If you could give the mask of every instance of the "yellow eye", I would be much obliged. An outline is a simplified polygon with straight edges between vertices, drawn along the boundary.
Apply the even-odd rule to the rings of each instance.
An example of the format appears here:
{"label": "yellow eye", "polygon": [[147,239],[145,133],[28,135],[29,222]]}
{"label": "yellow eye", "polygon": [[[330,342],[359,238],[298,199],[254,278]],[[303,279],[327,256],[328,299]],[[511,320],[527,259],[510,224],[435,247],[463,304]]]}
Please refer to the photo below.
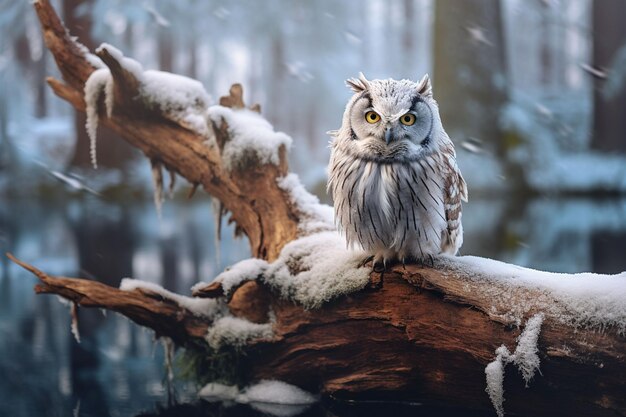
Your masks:
{"label": "yellow eye", "polygon": [[379,114],[373,111],[369,111],[365,114],[365,118],[368,123],[373,124],[374,124],[380,121],[381,118]]}
{"label": "yellow eye", "polygon": [[407,113],[402,116],[401,115],[400,121],[403,125],[410,126],[414,124],[416,120],[416,116],[410,113]]}

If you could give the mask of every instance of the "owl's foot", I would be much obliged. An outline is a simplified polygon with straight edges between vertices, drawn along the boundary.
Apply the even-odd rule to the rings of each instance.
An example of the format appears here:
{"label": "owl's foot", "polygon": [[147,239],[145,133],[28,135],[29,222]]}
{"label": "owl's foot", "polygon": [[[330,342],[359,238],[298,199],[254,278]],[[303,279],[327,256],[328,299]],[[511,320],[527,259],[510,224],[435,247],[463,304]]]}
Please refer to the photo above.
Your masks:
{"label": "owl's foot", "polygon": [[368,263],[374,259],[374,257],[375,256],[371,255],[366,257],[357,265],[357,268],[361,268],[365,266]]}
{"label": "owl's foot", "polygon": [[432,254],[429,254],[425,257],[421,258],[417,258],[416,261],[422,268],[427,267],[434,268],[434,264],[435,262],[434,258]]}

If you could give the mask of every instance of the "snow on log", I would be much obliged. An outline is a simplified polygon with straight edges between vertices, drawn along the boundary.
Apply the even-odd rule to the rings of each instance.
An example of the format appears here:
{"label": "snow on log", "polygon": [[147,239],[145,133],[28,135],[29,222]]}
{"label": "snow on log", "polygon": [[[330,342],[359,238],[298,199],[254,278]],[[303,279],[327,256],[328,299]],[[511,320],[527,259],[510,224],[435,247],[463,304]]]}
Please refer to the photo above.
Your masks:
{"label": "snow on log", "polygon": [[[431,268],[419,265],[394,266],[378,274],[361,265],[363,255],[346,249],[345,242],[332,227],[332,210],[306,191],[295,175],[289,173],[285,156],[291,139],[273,129],[262,117],[245,109],[241,85],[236,85],[219,102],[222,107],[210,107],[195,83],[170,77],[157,87],[146,87],[146,72],[106,44],[96,52],[113,80],[112,104],[106,104],[108,80],[100,86],[96,104],[85,97],[85,84],[100,66],[78,42],[69,36],[47,0],[34,2],[47,42],[65,81],[48,80],[55,92],[79,110],[95,110],[100,124],[107,125],[158,165],[187,179],[194,187],[199,184],[215,198],[249,240],[255,259],[241,262],[219,276],[216,282],[194,286],[192,297],[179,296],[154,285],[126,279],[120,289],[77,278],[52,277],[26,263],[8,256],[40,279],[36,292],[60,295],[79,306],[113,309],[195,354],[196,372],[215,381],[233,379],[234,370],[220,361],[230,356],[240,386],[262,386],[261,390],[242,390],[210,384],[204,393],[248,399],[256,392],[302,393],[286,386],[337,398],[415,400],[428,404],[503,412],[505,396],[507,413],[538,416],[579,415],[593,416],[626,415],[626,275],[552,274],[473,257],[440,257]],[[180,96],[173,93],[169,82],[186,84],[190,89]],[[522,377],[505,376],[520,369]],[[207,131],[197,128],[205,122]]]}

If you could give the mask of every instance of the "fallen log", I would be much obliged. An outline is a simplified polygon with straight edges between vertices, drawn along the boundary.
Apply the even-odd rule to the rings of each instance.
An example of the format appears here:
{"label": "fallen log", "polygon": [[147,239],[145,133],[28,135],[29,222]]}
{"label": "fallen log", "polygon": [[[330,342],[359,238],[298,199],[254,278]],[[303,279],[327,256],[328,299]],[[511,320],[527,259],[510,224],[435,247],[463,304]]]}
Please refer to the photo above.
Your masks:
{"label": "fallen log", "polygon": [[[218,213],[229,212],[239,231],[249,238],[254,259],[237,264],[217,277],[214,283],[195,286],[193,297],[184,297],[128,279],[118,289],[78,278],[52,277],[26,263],[9,256],[40,279],[36,292],[61,295],[79,306],[113,309],[195,354],[197,378],[243,384],[264,379],[278,379],[331,398],[409,400],[468,409],[505,411],[520,415],[575,415],[598,416],[626,415],[626,274],[611,276],[549,274],[473,257],[442,257],[430,265],[397,265],[379,274],[359,265],[362,255],[347,251],[333,227],[331,209],[318,203],[288,171],[286,156],[289,141],[274,131],[260,115],[245,108],[241,86],[234,86],[220,105],[197,111],[198,100],[174,104],[167,96],[156,100],[150,87],[151,77],[170,77],[148,73],[108,44],[96,50],[101,62],[70,37],[47,0],[34,2],[49,47],[65,81],[48,80],[57,95],[99,120],[146,154],[154,166],[157,192],[161,186],[163,167],[202,187],[219,202]],[[236,358],[226,376],[216,357]],[[97,82],[96,70],[101,78],[100,92],[84,87]]]}

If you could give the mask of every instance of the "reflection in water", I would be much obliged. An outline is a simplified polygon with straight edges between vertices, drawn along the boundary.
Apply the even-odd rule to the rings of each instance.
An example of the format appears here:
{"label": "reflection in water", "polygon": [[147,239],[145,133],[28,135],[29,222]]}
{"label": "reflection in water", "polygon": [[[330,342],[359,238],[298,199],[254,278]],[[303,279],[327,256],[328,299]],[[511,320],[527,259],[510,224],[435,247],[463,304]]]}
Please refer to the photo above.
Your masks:
{"label": "reflection in water", "polygon": [[[160,407],[168,402],[161,344],[154,343],[152,333],[115,314],[85,309],[80,310],[81,345],[75,342],[70,332],[68,308],[55,297],[35,295],[32,289],[35,279],[3,258],[1,262],[0,289],[0,403],[0,416],[95,416],[160,415],[262,415],[249,407],[202,403]],[[188,294],[191,286],[199,280],[209,280],[226,266],[249,256],[247,241],[232,239],[232,228],[224,231],[221,253],[215,249],[213,220],[209,201],[200,199],[165,205],[161,223],[150,203],[117,204],[88,197],[56,204],[44,204],[39,201],[15,201],[0,206],[0,250],[12,252],[52,274],[89,277],[115,286],[127,276],[159,283],[174,291]],[[552,199],[543,198],[527,202],[496,200],[472,200],[464,209],[465,241],[462,254],[480,255],[541,269],[569,272],[591,271],[616,273],[626,269],[626,260],[622,257],[626,244],[626,200]],[[359,409],[324,405],[307,410],[304,415],[383,415],[388,407]],[[175,387],[179,403],[195,401],[195,387],[178,380]],[[439,412],[404,405],[407,414],[443,415]]]}

